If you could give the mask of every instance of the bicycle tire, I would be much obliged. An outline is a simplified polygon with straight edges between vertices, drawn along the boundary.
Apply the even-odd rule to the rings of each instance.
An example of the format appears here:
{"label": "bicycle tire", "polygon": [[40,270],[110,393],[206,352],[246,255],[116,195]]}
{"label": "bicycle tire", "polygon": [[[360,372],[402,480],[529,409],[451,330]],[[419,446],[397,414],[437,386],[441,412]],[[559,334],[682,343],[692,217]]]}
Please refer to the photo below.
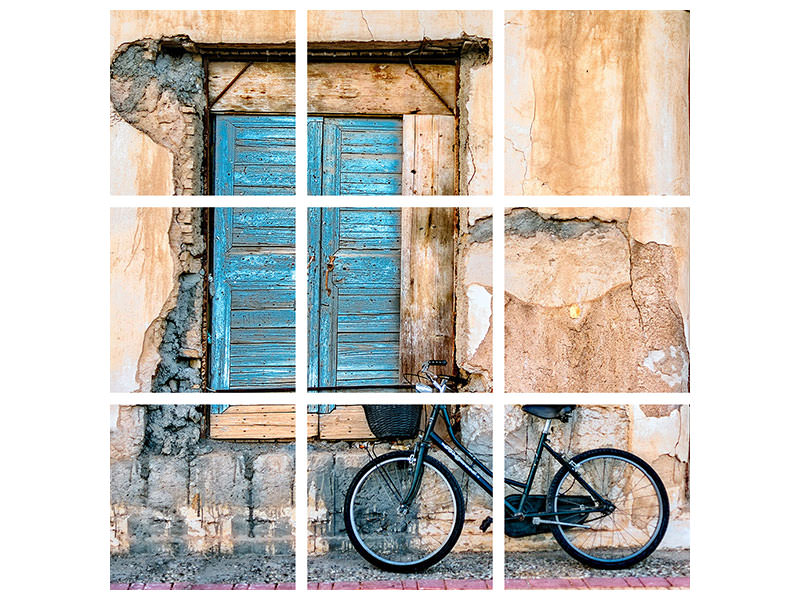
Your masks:
{"label": "bicycle tire", "polygon": [[[386,484],[386,476],[401,486],[411,481],[410,462],[413,452],[397,451],[382,455],[372,460],[359,471],[350,484],[345,501],[344,515],[346,531],[351,542],[360,555],[372,564],[387,571],[406,573],[422,571],[443,559],[455,545],[463,528],[465,511],[462,491],[453,474],[439,461],[426,455],[420,488],[412,505],[404,515],[399,512],[399,502]],[[431,548],[425,546],[420,530],[432,530],[441,519],[423,519],[422,510],[441,516],[443,512],[452,511],[452,516],[444,519],[445,523],[452,518],[448,531],[442,530],[444,535],[434,540],[430,534]],[[442,494],[441,506],[437,506],[436,498]]]}
{"label": "bicycle tire", "polygon": [[[602,448],[580,453],[570,461],[577,473],[599,493],[614,504],[614,508],[605,514],[600,510],[589,514],[582,520],[573,519],[571,524],[551,525],[551,532],[558,543],[569,555],[588,566],[601,569],[621,569],[629,567],[647,558],[658,547],[664,536],[669,522],[669,503],[664,485],[654,469],[642,459],[628,452],[609,448]],[[576,507],[575,498],[582,504],[587,495],[586,488],[574,478],[566,466],[562,466],[553,479],[547,495],[547,512],[558,512],[559,506],[563,510]]]}

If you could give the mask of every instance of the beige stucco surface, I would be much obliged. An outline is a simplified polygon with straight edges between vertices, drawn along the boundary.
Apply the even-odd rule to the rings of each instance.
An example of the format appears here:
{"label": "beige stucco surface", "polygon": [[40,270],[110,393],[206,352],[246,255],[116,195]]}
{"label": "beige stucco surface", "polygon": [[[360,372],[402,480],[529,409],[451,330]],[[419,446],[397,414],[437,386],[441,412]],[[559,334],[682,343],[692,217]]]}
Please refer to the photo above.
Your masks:
{"label": "beige stucco surface", "polygon": [[[567,424],[554,422],[549,442],[554,448],[571,456],[593,448],[610,447],[629,451],[642,458],[654,468],[665,485],[670,505],[670,524],[660,548],[690,548],[689,440],[689,405],[580,405]],[[527,475],[544,421],[526,414],[516,405],[506,405],[505,410],[505,475],[523,481]],[[549,535],[514,539],[505,537],[506,551],[525,551],[557,546]],[[548,456],[544,456],[534,486],[533,493],[546,493],[548,485],[560,465]],[[515,493],[511,488],[506,488],[506,494]]]}
{"label": "beige stucco surface", "polygon": [[491,391],[493,386],[492,317],[493,284],[492,279],[492,253],[493,243],[490,236],[475,236],[470,230],[476,226],[486,229],[491,227],[492,210],[488,208],[462,208],[459,212],[459,234],[456,247],[456,280],[455,285],[456,313],[456,336],[455,345],[457,366],[464,371],[478,375],[481,380],[480,385],[476,382],[470,384],[470,391]]}
{"label": "beige stucco surface", "polygon": [[371,10],[355,11],[341,10],[313,11],[308,12],[308,42],[335,41],[403,41],[429,39],[458,39],[464,34],[489,38],[492,34],[492,11],[426,10]]}
{"label": "beige stucco surface", "polygon": [[195,43],[225,43],[230,44],[261,43],[283,43],[295,41],[295,12],[291,10],[136,10],[127,11],[114,10],[111,14],[111,53],[123,43],[145,38],[157,39],[165,36],[188,35]]}
{"label": "beige stucco surface", "polygon": [[172,153],[164,147],[159,145],[144,133],[112,114],[111,134],[111,195],[173,195],[174,187],[172,179],[173,165]]}
{"label": "beige stucco surface", "polygon": [[689,12],[681,11],[562,11],[507,11],[505,22],[505,190],[507,194],[542,195],[689,194]]}
{"label": "beige stucco surface", "polygon": [[463,84],[465,88],[462,93],[463,97],[461,118],[466,124],[465,131],[467,138],[465,144],[466,164],[462,170],[461,195],[490,195],[492,191],[492,128],[493,124],[492,107],[492,62],[488,63],[475,65],[471,68]]}
{"label": "beige stucco surface", "polygon": [[175,292],[174,272],[175,260],[170,244],[169,233],[172,217],[172,208],[111,208],[110,237],[111,260],[110,264],[111,290],[110,306],[111,378],[111,392],[149,391],[148,383],[158,363],[157,349],[148,339],[147,332]]}
{"label": "beige stucco surface", "polygon": [[689,208],[647,208],[568,208],[514,209],[506,210],[505,269],[505,326],[506,392],[688,392],[689,375]]}

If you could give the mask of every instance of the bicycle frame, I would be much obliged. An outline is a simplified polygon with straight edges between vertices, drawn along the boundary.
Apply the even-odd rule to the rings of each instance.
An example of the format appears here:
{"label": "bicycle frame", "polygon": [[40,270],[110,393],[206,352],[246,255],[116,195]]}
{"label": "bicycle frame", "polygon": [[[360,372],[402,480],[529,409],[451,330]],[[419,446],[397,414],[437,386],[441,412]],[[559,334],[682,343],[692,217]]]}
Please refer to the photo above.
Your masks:
{"label": "bicycle frame", "polygon": [[[539,439],[536,452],[526,482],[522,482],[509,478],[504,478],[505,484],[522,491],[519,506],[515,507],[508,500],[504,499],[505,508],[511,513],[510,519],[543,518],[587,514],[602,511],[614,510],[615,506],[602,496],[577,472],[575,464],[550,446],[547,441],[553,419],[547,419]],[[490,496],[493,496],[492,471],[478,458],[467,449],[456,437],[445,405],[434,405],[420,441],[415,444],[413,458],[414,472],[411,485],[401,505],[409,506],[419,490],[425,456],[432,445],[443,452]],[[524,505],[533,483],[544,450],[548,451],[561,465],[565,466],[578,483],[598,502],[599,506],[552,512],[529,512],[524,510]],[[463,457],[433,430],[440,415],[443,417],[450,438],[454,445],[470,462]],[[540,522],[558,524],[558,521],[545,521]],[[582,527],[578,524],[569,524],[573,527]]]}
{"label": "bicycle frame", "polygon": [[[429,418],[420,441],[415,444],[414,451],[414,473],[411,486],[401,504],[408,506],[413,500],[419,489],[425,456],[432,445],[441,450],[478,485],[492,497],[493,492],[492,481],[492,471],[464,446],[455,436],[452,425],[445,405],[434,405],[433,410]],[[471,463],[467,462],[461,455],[433,430],[440,414],[443,416],[449,436],[454,445]],[[481,470],[485,475],[481,474]]]}
{"label": "bicycle frame", "polygon": [[[536,452],[527,479],[524,483],[510,478],[504,478],[505,484],[522,492],[520,499],[519,506],[515,507],[505,498],[504,505],[511,514],[506,519],[542,518],[586,514],[600,511],[613,510],[614,505],[607,500],[592,488],[579,474],[574,463],[549,445],[546,441],[550,431],[552,419],[546,419],[537,447]],[[599,503],[599,507],[585,508],[553,512],[526,512],[524,508],[525,502],[529,494],[544,450],[548,451],[560,464],[566,468],[577,482]],[[558,521],[539,521],[545,523],[558,524]],[[569,524],[573,527],[582,527],[576,524]]]}

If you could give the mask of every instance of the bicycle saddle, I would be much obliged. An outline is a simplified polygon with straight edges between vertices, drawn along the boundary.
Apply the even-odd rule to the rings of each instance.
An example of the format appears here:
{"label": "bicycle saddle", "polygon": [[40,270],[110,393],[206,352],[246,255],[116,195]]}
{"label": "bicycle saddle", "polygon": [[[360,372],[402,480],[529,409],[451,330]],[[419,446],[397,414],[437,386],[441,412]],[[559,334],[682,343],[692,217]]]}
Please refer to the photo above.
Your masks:
{"label": "bicycle saddle", "polygon": [[534,416],[544,419],[559,419],[564,417],[572,411],[577,405],[530,405],[522,405],[522,410]]}

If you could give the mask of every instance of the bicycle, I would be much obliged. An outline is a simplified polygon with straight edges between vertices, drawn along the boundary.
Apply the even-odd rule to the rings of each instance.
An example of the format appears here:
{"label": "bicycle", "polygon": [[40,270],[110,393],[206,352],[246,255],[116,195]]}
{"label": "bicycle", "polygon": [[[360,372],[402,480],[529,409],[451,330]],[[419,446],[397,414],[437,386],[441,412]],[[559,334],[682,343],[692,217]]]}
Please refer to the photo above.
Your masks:
{"label": "bicycle", "polygon": [[[669,501],[664,485],[654,469],[642,459],[631,453],[613,448],[602,448],[585,451],[570,459],[547,444],[552,420],[567,422],[576,405],[523,405],[522,410],[545,421],[527,479],[524,483],[504,477],[505,484],[523,493],[509,495],[504,499],[506,532],[509,537],[521,537],[550,532],[562,548],[571,556],[587,566],[604,569],[622,569],[642,561],[656,549],[665,535],[669,519]],[[562,466],[553,477],[547,495],[531,495],[530,491],[544,449]]]}
{"label": "bicycle", "polygon": [[[523,405],[523,411],[546,420],[527,481],[523,483],[506,478],[505,483],[523,491],[518,498],[514,495],[504,498],[507,535],[518,537],[550,531],[564,550],[582,563],[596,568],[619,569],[637,563],[653,552],[663,538],[668,523],[669,507],[665,489],[654,470],[641,459],[629,453],[614,449],[589,450],[569,460],[546,443],[551,423],[554,418],[565,421],[576,405]],[[488,494],[492,497],[492,471],[456,439],[446,405],[434,405],[423,431],[410,450],[393,451],[377,457],[368,445],[367,451],[371,459],[354,477],[347,492],[344,509],[345,525],[349,539],[361,556],[377,567],[393,572],[414,572],[424,570],[443,559],[456,544],[464,525],[465,509],[461,488],[453,475],[441,462],[429,455],[430,446],[438,448]],[[542,453],[546,448],[562,466],[552,481],[542,509],[540,497],[529,494]],[[462,456],[433,430],[441,416],[444,420],[449,437]],[[646,531],[646,538],[640,542],[631,533],[621,533],[620,525]],[[610,461],[611,468],[603,470],[599,482],[591,475],[600,460]],[[654,503],[638,492],[652,487]],[[492,523],[492,517],[486,517],[479,528],[485,532]],[[636,547],[625,550],[626,535]],[[589,544],[578,544],[584,532],[589,540]],[[630,480],[635,471],[643,474],[635,481]],[[406,429],[400,436],[410,437]],[[394,410],[410,405],[396,405]],[[391,439],[389,434],[378,438]],[[636,509],[635,519],[631,507]]]}

